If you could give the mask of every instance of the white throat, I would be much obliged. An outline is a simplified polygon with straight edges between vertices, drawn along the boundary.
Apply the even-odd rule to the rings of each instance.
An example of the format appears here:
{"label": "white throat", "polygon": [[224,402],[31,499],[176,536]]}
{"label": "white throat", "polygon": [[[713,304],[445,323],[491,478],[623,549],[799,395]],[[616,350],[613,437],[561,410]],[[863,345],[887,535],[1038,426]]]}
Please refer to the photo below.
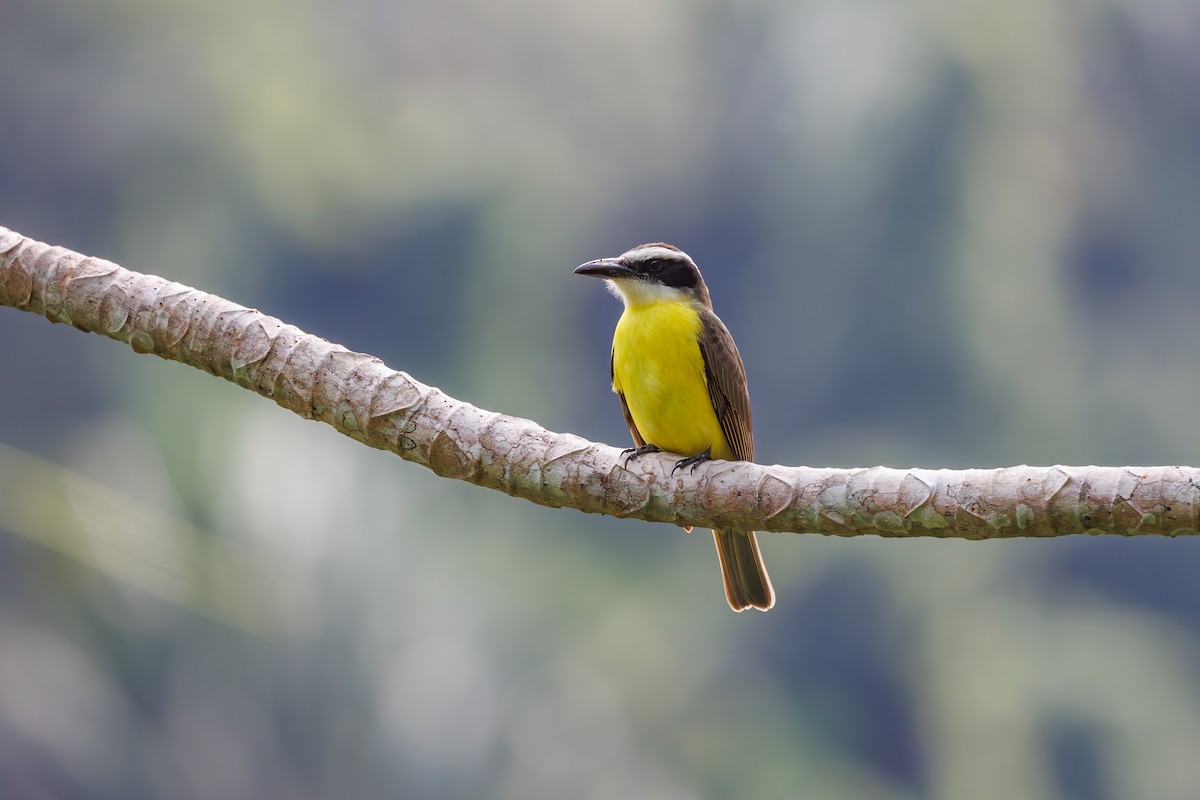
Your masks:
{"label": "white throat", "polygon": [[690,299],[690,294],[688,290],[634,278],[623,278],[619,279],[607,279],[605,283],[608,290],[623,301],[626,308]]}

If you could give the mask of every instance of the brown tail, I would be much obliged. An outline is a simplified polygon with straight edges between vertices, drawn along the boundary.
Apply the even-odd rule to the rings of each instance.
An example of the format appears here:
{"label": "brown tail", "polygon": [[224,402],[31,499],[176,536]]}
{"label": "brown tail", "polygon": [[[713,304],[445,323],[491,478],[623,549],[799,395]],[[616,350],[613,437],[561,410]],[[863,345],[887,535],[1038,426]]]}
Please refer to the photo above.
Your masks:
{"label": "brown tail", "polygon": [[754,532],[746,532],[731,530],[713,530],[714,538],[720,562],[726,596],[731,608],[739,612],[750,606],[765,611],[774,605],[775,595],[764,565]]}

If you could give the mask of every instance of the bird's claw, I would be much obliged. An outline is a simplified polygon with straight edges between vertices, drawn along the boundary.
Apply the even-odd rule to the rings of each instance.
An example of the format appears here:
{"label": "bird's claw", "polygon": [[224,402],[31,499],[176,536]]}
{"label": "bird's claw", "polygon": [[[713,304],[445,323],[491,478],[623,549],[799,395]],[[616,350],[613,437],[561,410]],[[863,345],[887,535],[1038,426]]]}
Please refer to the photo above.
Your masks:
{"label": "bird's claw", "polygon": [[623,466],[627,468],[630,461],[634,460],[648,454],[660,452],[659,448],[652,444],[645,444],[640,446],[623,450],[621,454],[624,458]]}
{"label": "bird's claw", "polygon": [[682,459],[675,464],[671,471],[672,476],[678,470],[685,467],[690,467],[690,473],[694,473],[695,469],[702,463],[711,460],[711,448],[697,455]]}

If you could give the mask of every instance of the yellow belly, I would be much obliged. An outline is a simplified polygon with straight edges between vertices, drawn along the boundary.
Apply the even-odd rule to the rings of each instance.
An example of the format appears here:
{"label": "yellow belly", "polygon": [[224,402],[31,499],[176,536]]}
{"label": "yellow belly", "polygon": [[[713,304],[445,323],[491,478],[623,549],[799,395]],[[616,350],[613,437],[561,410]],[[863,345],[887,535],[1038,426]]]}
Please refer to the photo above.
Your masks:
{"label": "yellow belly", "polygon": [[663,302],[645,306],[627,307],[617,325],[613,343],[613,390],[624,394],[631,416],[644,441],[666,451],[686,456],[696,455],[710,449],[713,458],[726,459],[732,458],[709,397],[702,356],[698,341],[701,324],[699,315],[693,307],[683,302]]}

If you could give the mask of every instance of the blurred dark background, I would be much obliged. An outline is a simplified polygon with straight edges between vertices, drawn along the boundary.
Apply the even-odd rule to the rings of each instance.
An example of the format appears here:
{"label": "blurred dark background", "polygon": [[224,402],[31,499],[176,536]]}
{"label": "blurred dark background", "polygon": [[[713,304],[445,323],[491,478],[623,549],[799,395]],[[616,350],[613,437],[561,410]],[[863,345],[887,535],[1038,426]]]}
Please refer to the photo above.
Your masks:
{"label": "blurred dark background", "polygon": [[[1200,440],[1193,409],[1200,392],[1200,5],[1175,1],[935,3],[847,0],[681,3],[283,3],[6,0],[0,27],[0,225],[216,293],[383,360],[468,402],[625,447],[628,435],[607,384],[609,336],[620,305],[571,268],[647,240],[672,241],[696,258],[748,364],[760,461],[793,465],[983,467],[1017,464],[1196,464]],[[14,310],[0,309],[0,796],[13,798],[742,797],[998,798],[1192,798],[1200,781],[1200,541],[1081,539],[987,543],[763,536],[780,603],[769,615],[729,613],[708,534],[540,508],[431,474],[302,420],[227,383]]]}

